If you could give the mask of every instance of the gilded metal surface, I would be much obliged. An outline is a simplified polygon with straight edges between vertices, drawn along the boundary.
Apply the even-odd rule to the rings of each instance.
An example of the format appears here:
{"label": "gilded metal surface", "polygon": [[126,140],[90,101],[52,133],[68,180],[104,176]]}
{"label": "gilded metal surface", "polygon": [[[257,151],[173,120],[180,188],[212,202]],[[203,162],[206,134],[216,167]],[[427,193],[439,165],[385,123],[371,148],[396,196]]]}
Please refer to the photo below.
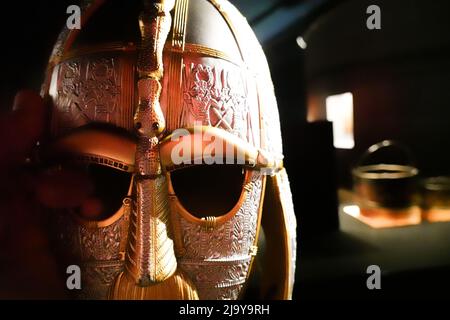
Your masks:
{"label": "gilded metal surface", "polygon": [[82,278],[83,290],[80,292],[79,299],[89,300],[93,299],[100,300],[106,299],[115,279],[123,269],[123,261],[102,262],[96,261],[94,262],[86,262],[81,265],[82,271]]}
{"label": "gilded metal surface", "polygon": [[82,278],[83,290],[80,291],[79,298],[86,299],[105,299],[112,284],[115,278],[123,269],[123,256],[128,232],[129,216],[129,206],[124,205],[115,218],[111,221],[106,223],[98,222],[94,224],[86,223],[79,220],[74,214],[62,213],[58,217],[55,229],[57,230],[57,247],[67,258],[67,262],[71,264],[79,264],[82,270]]}
{"label": "gilded metal surface", "polygon": [[193,124],[211,126],[229,131],[237,135],[244,140],[248,142],[248,136],[247,132],[251,130],[248,126],[248,112],[245,83],[242,74],[235,74],[228,70],[220,69],[200,64],[191,63],[189,66],[185,66],[184,86],[183,97],[184,97],[182,121],[183,124]]}
{"label": "gilded metal surface", "polygon": [[225,60],[234,64],[241,67],[246,67],[241,60],[235,59],[226,53],[222,51],[215,49],[210,48],[199,44],[191,43],[184,43],[184,49],[179,49],[181,48],[171,46],[166,44],[165,49],[166,52],[173,52],[184,53],[188,55],[195,55],[201,57],[210,57]]}
{"label": "gilded metal surface", "polygon": [[167,91],[163,93],[161,101],[162,107],[165,114],[168,129],[173,130],[180,127],[178,126],[179,118],[179,105],[182,98],[182,73],[184,61],[185,36],[187,20],[187,16],[189,4],[189,0],[178,0],[175,4],[173,28],[172,33],[172,40],[168,43],[170,48],[173,49],[165,58],[164,64],[168,66],[167,71],[163,84]]}
{"label": "gilded metal surface", "polygon": [[[127,172],[134,172],[134,168],[136,148],[135,141],[129,137],[124,136],[91,128],[77,131],[66,135],[56,140],[48,149],[46,158],[54,154],[62,154],[64,155],[71,154],[76,162],[104,165],[115,169]],[[97,143],[101,140],[101,144]]]}
{"label": "gilded metal surface", "polygon": [[296,259],[297,249],[297,241],[296,236],[297,224],[293,204],[292,195],[290,187],[289,180],[287,175],[286,170],[281,170],[277,175],[277,185],[281,200],[286,223],[286,229],[288,240],[288,252],[290,260],[289,269],[289,276],[286,280],[288,283],[288,299],[292,299],[292,294],[295,278]]}
{"label": "gilded metal surface", "polygon": [[[68,43],[71,39],[71,36],[74,32],[74,30],[70,30],[65,25],[59,34],[49,60],[49,67],[51,68],[60,63],[60,62],[63,57]],[[103,1],[85,0],[81,2],[81,15],[83,18],[83,22],[87,20],[84,19],[99,7]]]}
{"label": "gilded metal surface", "polygon": [[[158,136],[165,128],[164,116],[159,104],[159,98],[161,90],[160,80],[164,72],[162,56],[163,49],[171,24],[171,18],[169,12],[174,5],[169,1],[161,1],[155,8],[151,2],[146,2],[146,7],[139,17],[142,38],[137,65],[138,74],[139,78],[137,84],[138,104],[135,115],[135,126],[139,134],[136,156],[136,164],[137,171],[133,187],[136,200],[132,210],[129,239],[126,255],[125,275],[132,279],[137,286],[148,286],[165,280],[174,274],[177,264],[173,248],[173,242],[169,237],[169,226],[168,221],[169,209],[165,178],[162,174],[159,157]],[[120,285],[122,278],[118,278],[118,292],[121,296]],[[123,294],[129,297],[129,293],[124,290]]]}
{"label": "gilded metal surface", "polygon": [[218,9],[228,24],[238,44],[242,58],[251,76],[256,82],[257,98],[257,102],[251,104],[251,106],[258,106],[258,111],[252,109],[251,114],[259,114],[260,123],[258,127],[261,133],[261,148],[275,155],[282,155],[282,144],[280,124],[277,104],[268,64],[258,40],[245,19],[233,5],[227,1],[223,0],[208,0]]}
{"label": "gilded metal surface", "polygon": [[[205,125],[220,128],[232,133],[254,146],[259,147],[260,139],[258,100],[255,80],[251,77],[241,68],[232,63],[222,60],[207,57],[185,56],[182,77],[183,86],[179,89],[182,93],[172,96],[172,91],[163,92],[161,98],[161,105],[164,112],[171,115],[172,121],[167,123],[169,132],[178,128],[188,128],[201,125]],[[169,86],[173,81],[168,75],[164,80],[164,84]],[[171,108],[174,104],[178,108]],[[174,101],[177,96],[178,100]]]}
{"label": "gilded metal surface", "polygon": [[126,269],[135,279],[142,286],[150,285],[151,283],[163,281],[173,274],[176,270],[177,264],[173,250],[173,241],[169,238],[170,224],[168,220],[169,214],[169,207],[165,177],[161,176],[155,179],[144,179],[136,177],[135,192],[137,199],[133,207],[131,219],[129,244],[127,248],[126,257]]}
{"label": "gilded metal surface", "polygon": [[50,90],[50,94],[53,98],[56,108],[53,113],[53,133],[57,135],[94,121],[110,123],[125,128],[132,128],[133,94],[131,83],[134,76],[133,66],[125,56],[118,56],[112,53],[99,57],[85,56],[65,61],[54,69]]}
{"label": "gilded metal surface", "polygon": [[94,54],[106,54],[114,52],[115,54],[128,53],[135,53],[137,49],[135,44],[133,43],[112,42],[110,43],[95,45],[83,46],[70,50],[62,55],[59,62],[62,62],[83,56],[90,56]]}
{"label": "gilded metal surface", "polygon": [[[43,86],[43,93],[51,96],[55,104],[52,122],[52,132],[55,137],[91,122],[105,122],[138,134],[134,144],[110,138],[91,139],[93,143],[78,143],[72,151],[85,159],[115,168],[133,173],[132,189],[121,214],[102,222],[80,220],[63,214],[58,229],[60,249],[75,261],[80,261],[83,277],[82,297],[100,299],[236,299],[240,297],[257,251],[256,243],[261,217],[266,174],[276,175],[289,239],[289,292],[282,298],[290,298],[295,270],[295,218],[287,177],[282,168],[282,145],[276,101],[267,63],[259,43],[245,20],[231,4],[223,0],[185,0],[157,1],[145,0],[142,13],[137,20],[141,31],[141,39],[136,39],[137,45],[129,43],[103,43],[87,48],[71,48],[77,32],[63,32],[56,46],[49,65],[49,74]],[[191,128],[198,125],[222,132],[218,137],[233,142],[233,150],[242,149],[246,156],[247,174],[241,197],[235,207],[222,217],[210,216],[199,220],[182,208],[170,185],[170,172],[173,168],[170,157],[171,144],[166,141],[177,128]],[[219,30],[227,30],[230,43],[210,47],[201,42],[185,43],[190,24],[197,24],[188,9],[202,1],[221,19]],[[82,25],[103,4],[101,0],[86,6]],[[206,29],[201,31],[205,38],[218,37]],[[118,149],[106,145],[113,142],[124,147]],[[208,18],[199,14],[198,19]]]}
{"label": "gilded metal surface", "polygon": [[[179,225],[179,230],[173,230],[182,234],[182,250],[176,250],[183,253],[177,256],[179,265],[190,276],[198,290],[200,299],[236,299],[239,295],[247,278],[254,248],[256,237],[258,214],[261,203],[262,177],[258,172],[254,171],[250,174],[250,191],[246,194],[245,198],[240,200],[238,211],[228,220],[212,229],[203,227],[201,223],[196,223],[185,218],[180,214],[175,214],[171,216],[178,221],[174,225]],[[171,208],[177,209],[176,205]],[[172,201],[177,201],[175,197]]]}
{"label": "gilded metal surface", "polygon": [[[75,35],[78,30],[69,30],[66,25],[65,25],[59,34],[50,56],[47,68],[45,74],[45,79],[43,84],[41,88],[41,95],[44,96],[48,94],[49,88],[50,83],[53,72],[53,68],[61,62],[65,53],[66,49],[71,45]],[[105,0],[82,0],[80,8],[81,10],[81,25],[83,26],[85,22],[89,20],[90,16],[103,4]]]}

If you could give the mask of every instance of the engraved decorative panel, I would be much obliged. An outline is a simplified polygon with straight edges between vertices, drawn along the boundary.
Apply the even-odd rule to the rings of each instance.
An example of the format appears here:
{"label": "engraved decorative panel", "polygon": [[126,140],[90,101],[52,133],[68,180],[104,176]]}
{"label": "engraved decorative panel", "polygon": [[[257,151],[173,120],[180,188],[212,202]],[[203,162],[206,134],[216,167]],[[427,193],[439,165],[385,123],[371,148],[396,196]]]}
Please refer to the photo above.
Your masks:
{"label": "engraved decorative panel", "polygon": [[250,257],[236,260],[219,259],[217,260],[209,260],[202,262],[191,260],[183,260],[182,266],[185,271],[193,277],[192,280],[196,283],[196,287],[199,293],[199,297],[204,300],[235,300],[238,298],[241,291],[246,280],[250,264]]}
{"label": "engraved decorative panel", "polygon": [[133,79],[133,67],[124,57],[97,57],[93,56],[73,59],[65,61],[55,68],[50,90],[50,94],[53,98],[56,109],[53,120],[53,127],[56,133],[63,132],[69,129],[78,127],[91,122],[105,122],[128,128],[132,128],[133,106],[133,97],[132,92],[134,88]]}
{"label": "engraved decorative panel", "polygon": [[83,260],[110,260],[119,258],[120,239],[121,233],[119,224],[113,224],[103,228],[93,229],[89,229],[82,226],[79,227],[79,238],[82,250],[82,256]]}
{"label": "engraved decorative panel", "polygon": [[262,176],[258,173],[253,171],[251,181],[248,187],[249,191],[241,207],[234,217],[212,230],[206,230],[196,223],[188,221],[179,215],[175,217],[180,225],[184,249],[184,253],[178,260],[181,267],[192,279],[198,289],[200,299],[234,299],[239,295],[248,273],[251,259],[250,252],[255,241],[257,226],[257,221],[262,189]]}
{"label": "engraved decorative panel", "polygon": [[232,68],[227,69],[219,66],[212,66],[196,63],[191,63],[184,66],[183,89],[183,107],[181,123],[189,125],[197,124],[221,128],[234,134],[246,141],[251,141],[251,128],[249,116],[249,109],[247,97],[247,84],[242,73]]}
{"label": "engraved decorative panel", "polygon": [[79,293],[79,298],[90,299],[106,299],[108,291],[118,273],[123,270],[123,255],[124,245],[127,241],[128,227],[128,219],[127,215],[121,216],[118,220],[107,226],[101,227],[87,227],[81,224],[70,213],[66,212],[59,215],[55,226],[55,233],[57,236],[57,252],[62,255],[67,263],[80,265],[82,278],[82,289]]}
{"label": "engraved decorative panel", "polygon": [[123,261],[113,261],[115,262],[91,263],[87,263],[83,264],[82,269],[82,282],[83,286],[78,297],[81,299],[100,299],[98,300],[107,299],[109,291],[115,279],[120,272],[123,271]]}

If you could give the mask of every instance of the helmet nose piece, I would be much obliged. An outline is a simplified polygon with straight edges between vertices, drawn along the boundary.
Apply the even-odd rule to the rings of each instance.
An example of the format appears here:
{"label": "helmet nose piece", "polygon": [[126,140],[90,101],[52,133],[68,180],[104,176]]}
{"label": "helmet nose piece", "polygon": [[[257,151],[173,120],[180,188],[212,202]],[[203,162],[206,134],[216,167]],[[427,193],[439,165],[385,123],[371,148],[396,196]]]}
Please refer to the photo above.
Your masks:
{"label": "helmet nose piece", "polygon": [[177,263],[174,251],[173,243],[170,234],[168,193],[166,179],[163,175],[153,178],[136,176],[134,184],[136,199],[133,206],[132,214],[130,218],[130,225],[128,245],[126,255],[125,271],[134,279],[136,284],[140,286],[146,286],[166,280],[173,275],[177,267]]}
{"label": "helmet nose piece", "polygon": [[161,84],[157,79],[150,78],[139,79],[137,86],[138,86],[138,105],[134,120],[134,125],[139,135],[149,137],[157,137],[165,130],[165,122],[164,115],[159,102],[159,98],[161,93]]}
{"label": "helmet nose piece", "polygon": [[166,280],[176,272],[177,264],[172,241],[170,237],[168,193],[166,179],[162,174],[159,151],[159,143],[158,136],[165,130],[165,120],[159,101],[162,88],[161,82],[163,74],[163,50],[171,25],[170,11],[174,5],[173,1],[161,0],[157,1],[148,1],[139,18],[141,37],[137,69],[138,73],[137,88],[138,100],[134,120],[134,124],[139,136],[135,162],[137,170],[134,181],[134,189],[136,198],[130,219],[129,235],[125,266],[126,273],[140,286],[146,286]]}

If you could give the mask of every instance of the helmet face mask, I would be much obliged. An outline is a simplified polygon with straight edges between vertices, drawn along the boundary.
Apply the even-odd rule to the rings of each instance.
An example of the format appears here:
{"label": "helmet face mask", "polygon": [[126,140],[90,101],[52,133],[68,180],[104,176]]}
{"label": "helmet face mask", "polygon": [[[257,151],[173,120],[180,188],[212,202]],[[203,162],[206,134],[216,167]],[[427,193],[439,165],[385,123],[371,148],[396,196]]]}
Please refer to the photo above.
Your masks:
{"label": "helmet face mask", "polygon": [[[102,299],[241,299],[255,264],[260,263],[264,274],[261,279],[260,297],[286,299],[291,298],[295,265],[295,217],[286,173],[282,166],[282,151],[277,106],[265,57],[256,39],[242,16],[226,1],[189,0],[163,1],[144,1],[135,20],[140,29],[140,38],[133,41],[83,43],[85,29],[91,32],[99,13],[107,16],[108,6],[115,2],[90,1],[84,6],[80,33],[66,30],[61,34],[50,60],[42,94],[50,96],[54,103],[52,118],[52,155],[64,154],[65,158],[88,170],[98,183],[96,194],[104,203],[101,218],[89,219],[89,213],[81,215],[76,212],[61,212],[55,218],[54,231],[56,247],[69,264],[79,264],[82,270],[83,288],[79,297]],[[263,224],[267,251],[259,263],[254,257],[258,254],[258,239]],[[106,23],[114,21],[110,16]]]}

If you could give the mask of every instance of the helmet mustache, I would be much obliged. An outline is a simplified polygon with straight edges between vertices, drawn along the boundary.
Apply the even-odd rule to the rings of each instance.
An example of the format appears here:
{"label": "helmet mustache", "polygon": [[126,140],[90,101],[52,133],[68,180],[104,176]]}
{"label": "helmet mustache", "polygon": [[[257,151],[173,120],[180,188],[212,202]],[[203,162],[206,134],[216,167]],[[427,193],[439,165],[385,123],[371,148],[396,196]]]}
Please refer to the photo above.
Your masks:
{"label": "helmet mustache", "polygon": [[173,276],[162,282],[152,285],[144,287],[139,286],[124,272],[120,273],[115,282],[109,295],[109,299],[122,300],[148,300],[146,299],[155,300],[199,300],[197,290],[191,280],[178,268]]}

